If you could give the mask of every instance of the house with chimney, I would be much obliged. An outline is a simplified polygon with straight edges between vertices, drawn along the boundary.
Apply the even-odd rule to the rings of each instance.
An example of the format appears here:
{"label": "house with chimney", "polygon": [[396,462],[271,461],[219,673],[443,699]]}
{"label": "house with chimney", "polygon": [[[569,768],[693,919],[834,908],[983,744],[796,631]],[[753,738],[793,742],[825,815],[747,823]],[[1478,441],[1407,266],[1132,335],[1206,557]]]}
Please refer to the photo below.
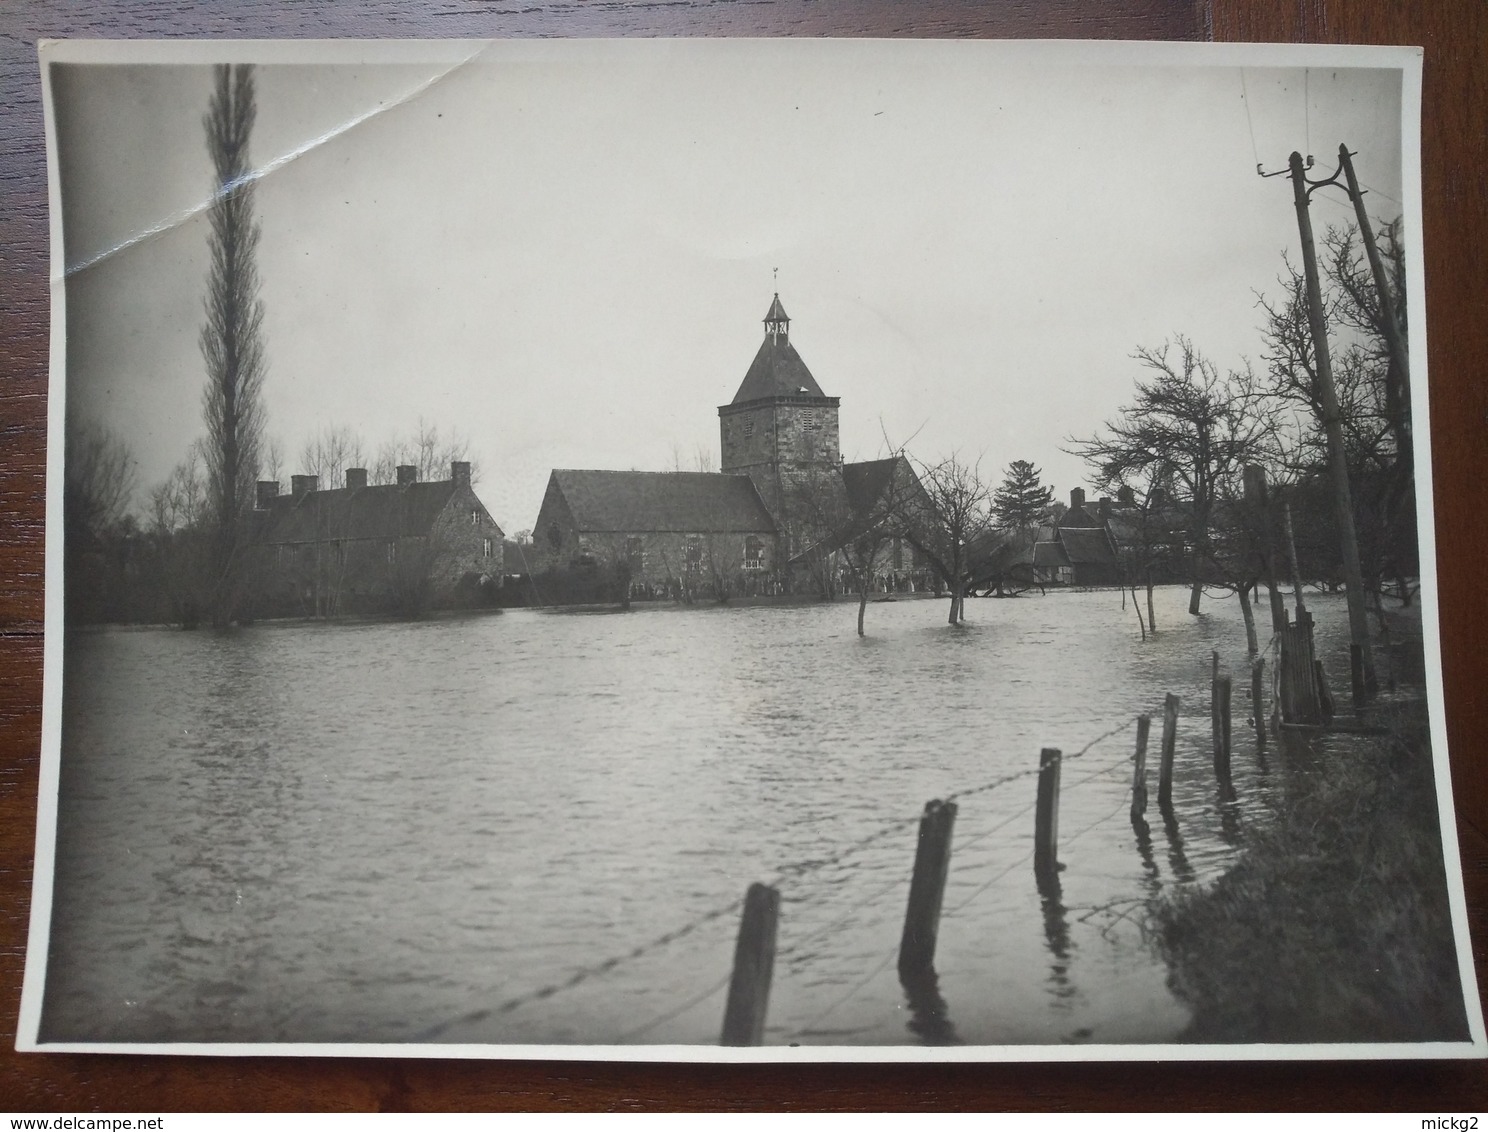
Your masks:
{"label": "house with chimney", "polygon": [[254,603],[274,616],[330,616],[352,613],[419,613],[429,609],[493,603],[503,578],[503,533],[473,489],[469,461],[453,461],[448,479],[421,482],[416,465],[398,466],[395,483],[370,485],[366,468],[347,468],[343,486],[322,488],[316,475],[292,475],[290,494],[281,494],[278,481],[259,481],[253,515],[254,546],[260,590]]}
{"label": "house with chimney", "polygon": [[1032,561],[1035,577],[1042,583],[1084,587],[1119,586],[1124,582],[1120,547],[1113,526],[1113,507],[1110,498],[1101,498],[1097,504],[1087,503],[1083,488],[1071,489],[1069,505],[1050,526],[1042,529],[1032,548]]}

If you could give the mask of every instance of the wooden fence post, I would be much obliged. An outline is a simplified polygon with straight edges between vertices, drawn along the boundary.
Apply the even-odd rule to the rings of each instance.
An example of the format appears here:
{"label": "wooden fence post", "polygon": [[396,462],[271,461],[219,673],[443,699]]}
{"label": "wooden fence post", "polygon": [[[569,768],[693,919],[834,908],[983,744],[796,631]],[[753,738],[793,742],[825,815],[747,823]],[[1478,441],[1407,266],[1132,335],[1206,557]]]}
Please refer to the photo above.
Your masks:
{"label": "wooden fence post", "polygon": [[1217,716],[1217,728],[1215,750],[1215,768],[1217,776],[1223,781],[1230,777],[1230,763],[1232,728],[1232,679],[1229,675],[1217,678],[1215,695]]}
{"label": "wooden fence post", "polygon": [[1160,810],[1166,815],[1170,813],[1172,806],[1172,785],[1179,698],[1170,692],[1165,698],[1163,720],[1163,731],[1161,741],[1158,801]]}
{"label": "wooden fence post", "polygon": [[720,1044],[731,1046],[758,1046],[762,1041],[775,955],[780,896],[777,889],[754,882],[747,891],[741,919]]}
{"label": "wooden fence post", "polygon": [[1212,654],[1211,683],[1211,739],[1213,747],[1217,753],[1220,740],[1219,686],[1219,655],[1216,649]]}
{"label": "wooden fence post", "polygon": [[1258,749],[1265,749],[1266,724],[1264,714],[1264,658],[1258,658],[1252,663],[1251,682],[1251,691],[1254,729],[1256,733]]}
{"label": "wooden fence post", "polygon": [[1041,750],[1035,817],[1035,872],[1041,878],[1053,878],[1057,873],[1057,847],[1058,801],[1062,755],[1060,749],[1046,748]]}
{"label": "wooden fence post", "polygon": [[952,834],[957,808],[956,803],[933,800],[926,803],[920,824],[914,866],[897,967],[902,977],[912,977],[932,970],[944,893],[949,867]]}
{"label": "wooden fence post", "polygon": [[1134,823],[1143,819],[1147,807],[1148,799],[1146,780],[1146,754],[1150,730],[1151,716],[1143,713],[1137,717],[1136,746],[1135,750],[1131,810],[1131,819]]}
{"label": "wooden fence post", "polygon": [[1356,710],[1367,705],[1369,697],[1363,662],[1363,655],[1361,646],[1357,643],[1351,643],[1350,648],[1352,705]]}

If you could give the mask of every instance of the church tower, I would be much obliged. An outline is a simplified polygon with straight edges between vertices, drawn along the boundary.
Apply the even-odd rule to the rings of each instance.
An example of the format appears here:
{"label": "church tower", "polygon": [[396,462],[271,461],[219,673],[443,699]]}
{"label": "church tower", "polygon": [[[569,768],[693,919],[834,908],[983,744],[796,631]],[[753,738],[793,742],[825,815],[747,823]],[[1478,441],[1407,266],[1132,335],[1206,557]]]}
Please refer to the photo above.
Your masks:
{"label": "church tower", "polygon": [[840,483],[839,398],[825,395],[790,341],[788,318],[776,293],[764,321],[765,337],[732,402],[719,408],[721,439],[721,472],[749,474],[776,522],[789,529],[799,526],[790,517],[795,510],[792,489],[813,490],[815,484]]}

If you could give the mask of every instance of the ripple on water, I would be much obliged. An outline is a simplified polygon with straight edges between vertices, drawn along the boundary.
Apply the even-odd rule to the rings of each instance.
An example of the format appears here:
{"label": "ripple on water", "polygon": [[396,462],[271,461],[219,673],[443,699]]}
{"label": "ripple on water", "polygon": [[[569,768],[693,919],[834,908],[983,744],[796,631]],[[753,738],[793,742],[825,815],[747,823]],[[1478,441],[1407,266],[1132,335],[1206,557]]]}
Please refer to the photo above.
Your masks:
{"label": "ripple on water", "polygon": [[[783,881],[780,953],[770,1010],[769,1041],[895,1043],[948,1039],[969,1043],[1170,1040],[1186,1020],[1134,925],[1098,909],[1218,874],[1280,786],[1237,723],[1234,802],[1219,798],[1206,748],[1209,649],[1246,672],[1240,616],[1232,600],[1189,619],[1184,591],[1158,592],[1159,636],[1145,643],[1114,592],[969,602],[970,626],[949,629],[941,602],[874,603],[859,641],[852,604],[736,609],[639,609],[629,616],[577,617],[522,611],[478,619],[397,625],[259,627],[227,637],[162,631],[81,633],[69,638],[55,915],[44,1032],[52,1038],[396,1041],[573,976],[725,906],[791,861],[818,864]],[[1129,727],[1064,768],[1060,891],[1040,895],[1030,867],[1033,777],[962,798],[938,956],[938,999],[904,995],[892,963],[905,905],[917,815],[926,800],[1034,768],[1043,745],[1074,752],[1114,724],[1159,706],[1169,690],[1183,697],[1173,824],[1137,838],[1127,820]],[[542,1000],[450,1027],[440,1040],[512,1042],[715,1041],[736,924],[733,911]],[[1336,666],[1342,602],[1320,597],[1315,614]]]}

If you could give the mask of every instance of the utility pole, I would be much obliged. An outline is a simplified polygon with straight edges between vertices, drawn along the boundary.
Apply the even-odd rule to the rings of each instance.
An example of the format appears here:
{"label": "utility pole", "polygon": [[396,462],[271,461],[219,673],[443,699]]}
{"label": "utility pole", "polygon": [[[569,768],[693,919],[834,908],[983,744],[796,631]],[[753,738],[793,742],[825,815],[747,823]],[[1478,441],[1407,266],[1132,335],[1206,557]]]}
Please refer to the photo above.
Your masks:
{"label": "utility pole", "polygon": [[1317,390],[1322,409],[1322,423],[1328,440],[1329,460],[1342,553],[1351,641],[1358,649],[1365,686],[1372,691],[1377,686],[1365,605],[1362,572],[1353,509],[1341,417],[1334,384],[1309,207],[1311,190],[1336,183],[1341,169],[1325,180],[1309,182],[1301,154],[1294,151],[1288,159],[1302,247],[1310,330],[1315,353]]}
{"label": "utility pole", "polygon": [[1388,346],[1394,388],[1389,401],[1391,408],[1391,422],[1400,459],[1410,460],[1410,435],[1408,409],[1410,384],[1408,354],[1398,319],[1393,297],[1364,203],[1347,146],[1342,144],[1339,148],[1340,164],[1346,178],[1349,195],[1355,208],[1360,230],[1379,300],[1382,329]]}

